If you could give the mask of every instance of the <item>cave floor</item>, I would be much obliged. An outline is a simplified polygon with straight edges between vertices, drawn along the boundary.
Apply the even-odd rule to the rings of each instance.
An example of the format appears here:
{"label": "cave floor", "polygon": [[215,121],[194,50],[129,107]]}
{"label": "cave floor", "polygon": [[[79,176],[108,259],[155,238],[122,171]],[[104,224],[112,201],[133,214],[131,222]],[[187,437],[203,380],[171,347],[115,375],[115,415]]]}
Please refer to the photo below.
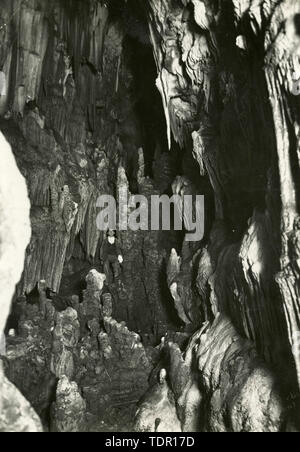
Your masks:
{"label": "cave floor", "polygon": [[131,405],[124,409],[114,409],[102,419],[97,419],[96,416],[90,415],[91,417],[89,420],[89,432],[133,432],[134,420],[137,407],[136,405]]}
{"label": "cave floor", "polygon": [[93,432],[91,433],[98,432],[105,433],[128,432],[132,432],[133,430],[133,423],[127,424],[106,424],[106,423],[102,421],[103,422],[95,423],[89,430],[89,432]]}

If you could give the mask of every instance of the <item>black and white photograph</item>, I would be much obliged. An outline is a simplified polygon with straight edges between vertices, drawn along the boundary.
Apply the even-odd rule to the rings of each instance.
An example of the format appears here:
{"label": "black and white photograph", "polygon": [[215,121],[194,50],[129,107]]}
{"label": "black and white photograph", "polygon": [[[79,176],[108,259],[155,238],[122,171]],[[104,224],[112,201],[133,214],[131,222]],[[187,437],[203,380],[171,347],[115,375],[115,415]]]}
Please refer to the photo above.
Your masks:
{"label": "black and white photograph", "polygon": [[101,433],[99,447],[135,450],[162,448],[200,448],[200,433],[300,433],[300,0],[0,0],[0,433]]}

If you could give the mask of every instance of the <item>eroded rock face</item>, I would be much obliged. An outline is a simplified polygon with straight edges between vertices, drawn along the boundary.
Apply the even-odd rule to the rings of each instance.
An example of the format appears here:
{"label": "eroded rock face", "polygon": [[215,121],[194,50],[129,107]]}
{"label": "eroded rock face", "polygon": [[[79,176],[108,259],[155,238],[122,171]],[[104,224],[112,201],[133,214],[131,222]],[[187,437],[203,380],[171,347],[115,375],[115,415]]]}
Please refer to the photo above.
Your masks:
{"label": "eroded rock face", "polygon": [[[0,202],[1,218],[0,232],[1,236],[1,246],[0,251],[1,255],[0,268],[1,300],[0,331],[4,330],[6,320],[8,316],[11,300],[15,290],[15,286],[18,282],[22,273],[24,264],[25,250],[29,242],[31,233],[30,229],[29,216],[30,205],[27,193],[26,184],[17,167],[15,159],[7,142],[2,134],[0,134],[1,160],[1,190],[0,194],[1,198]],[[14,191],[14,196],[11,195]]]}
{"label": "eroded rock face", "polygon": [[120,323],[113,318],[113,310],[111,294],[103,290],[104,275],[93,270],[87,275],[87,286],[83,302],[57,312],[51,300],[44,300],[45,294],[40,283],[40,302],[34,305],[25,302],[15,335],[7,338],[7,347],[4,361],[6,373],[10,380],[19,387],[29,400],[42,418],[47,429],[51,419],[51,431],[84,431],[90,428],[87,413],[95,424],[111,418],[130,423],[137,403],[148,387],[148,380],[152,367],[152,348],[148,349],[144,347],[138,334],[130,331],[124,322]]}
{"label": "eroded rock face", "polygon": [[99,323],[101,317],[102,305],[102,295],[104,292],[104,283],[106,279],[105,274],[101,274],[94,269],[89,272],[86,278],[87,288],[84,292],[83,298],[83,302],[80,306],[80,314],[88,319],[92,319],[97,318]]}
{"label": "eroded rock face", "polygon": [[[300,3],[292,0],[275,4],[271,1],[260,3],[235,0],[230,2],[183,1],[153,0],[150,4],[149,20],[158,73],[157,85],[161,93],[168,127],[168,136],[172,135],[181,147],[190,149],[199,166],[199,181],[208,178],[214,194],[214,221],[206,229],[207,244],[202,247],[193,263],[193,272],[198,272],[196,284],[200,298],[201,309],[206,319],[212,319],[218,311],[225,312],[244,335],[253,341],[266,360],[282,369],[289,368],[290,389],[295,392],[296,373],[292,361],[292,350],[299,375],[299,308],[298,222],[299,214],[298,194],[299,190],[299,101],[297,84],[299,80],[299,35],[296,27]],[[177,307],[188,317],[192,313],[180,292],[178,280],[170,286]]]}
{"label": "eroded rock face", "polygon": [[119,409],[133,409],[136,404],[148,387],[148,380],[152,367],[151,355],[141,342],[140,336],[136,333],[129,331],[125,322],[119,323],[111,317],[104,317],[102,325],[95,319],[88,335],[84,336],[80,342],[78,350],[79,356],[76,379],[82,389],[83,395],[90,413],[102,417],[108,416]]}
{"label": "eroded rock face", "polygon": [[276,432],[281,431],[285,414],[283,402],[277,389],[277,384],[275,376],[257,354],[253,345],[248,341],[241,338],[236,332],[229,319],[218,315],[212,326],[200,338],[200,343],[196,352],[197,359],[204,391],[211,395],[207,407],[209,411],[205,415],[205,422],[207,431],[262,432]]}
{"label": "eroded rock face", "polygon": [[15,333],[15,337],[7,337],[6,355],[4,359],[4,364],[6,376],[12,382],[21,390],[23,395],[27,398],[44,422],[48,419],[50,407],[54,397],[57,383],[56,375],[52,373],[51,369],[59,371],[63,366],[66,361],[64,354],[60,354],[63,348],[63,344],[59,340],[59,348],[57,345],[58,337],[56,335],[56,344],[57,350],[54,346],[53,337],[54,330],[62,332],[62,327],[56,328],[56,314],[55,309],[50,300],[47,303],[46,316],[39,305],[29,305],[25,300],[18,303],[20,311],[20,318]]}
{"label": "eroded rock face", "polygon": [[[179,431],[190,432],[194,431],[233,432],[277,432],[281,431],[286,414],[284,405],[277,387],[276,378],[272,372],[258,355],[253,344],[239,335],[228,318],[218,314],[212,325],[207,324],[193,336],[186,350],[183,354],[177,344],[171,343],[166,344],[165,348],[164,359],[161,364],[166,366],[169,385],[164,381],[165,396],[159,385],[154,385],[147,393],[138,410],[136,422],[136,428],[140,430],[148,428],[152,432],[156,430],[155,419],[160,418],[164,423],[173,418],[173,427]],[[175,399],[175,405],[170,406],[170,401]]]}
{"label": "eroded rock face", "polygon": [[1,391],[0,406],[0,432],[5,433],[30,433],[43,432],[40,420],[36,413],[26,399],[21,394],[17,388],[3,375],[2,363],[0,363],[0,387]]}
{"label": "eroded rock face", "polygon": [[[25,250],[30,238],[29,211],[30,207],[25,182],[18,169],[10,147],[0,132],[1,163],[0,168],[0,209],[1,215],[0,230],[0,331],[2,335],[10,307],[11,300],[17,283],[20,278],[24,263]],[[2,362],[0,362],[0,432],[38,432],[42,430],[40,420],[29,404],[13,384],[9,382],[4,375]],[[11,184],[13,180],[13,188]]]}
{"label": "eroded rock face", "polygon": [[186,263],[178,254],[175,249],[172,249],[168,263],[167,272],[168,285],[171,293],[178,316],[185,325],[198,324],[200,317],[200,301],[198,296],[194,293],[192,277],[190,255]]}
{"label": "eroded rock face", "polygon": [[[157,193],[151,180],[141,174],[138,163],[143,144],[143,126],[136,112],[135,77],[128,53],[134,53],[128,44],[124,19],[109,20],[109,2],[72,0],[66,6],[64,1],[51,2],[34,0],[16,7],[14,15],[10,18],[10,4],[5,0],[0,14],[2,40],[0,51],[0,62],[3,66],[6,96],[1,96],[0,127],[12,146],[15,157],[27,182],[31,206],[32,237],[27,251],[23,277],[17,289],[17,296],[32,294],[40,280],[45,282],[45,287],[58,294],[68,276],[72,279],[76,265],[86,273],[79,275],[83,281],[90,268],[101,270],[99,253],[104,235],[97,227],[97,200],[100,195],[117,195],[117,190],[124,184],[136,185],[139,178],[139,192],[150,194]],[[160,281],[164,266],[165,250],[160,249],[161,237],[157,234],[133,234],[129,231],[121,237],[125,262],[123,269],[124,287],[115,288],[114,298],[118,299],[116,317],[127,322],[131,329],[147,331],[155,343],[171,324],[163,307],[165,294],[161,294]],[[156,171],[159,186],[163,185],[164,171]],[[150,322],[140,320],[147,311]],[[15,41],[23,44],[14,51]]]}
{"label": "eroded rock face", "polygon": [[51,370],[56,377],[60,378],[65,376],[71,379],[74,375],[75,369],[74,358],[74,354],[80,335],[80,326],[77,313],[73,308],[69,308],[61,313],[57,313],[56,320],[56,325],[53,334],[53,347],[51,363]]}
{"label": "eroded rock face", "polygon": [[58,383],[56,394],[56,401],[52,408],[52,432],[68,433],[85,432],[87,428],[86,409],[86,404],[79,392],[78,387],[75,382],[70,382],[67,376],[63,376]]}
{"label": "eroded rock face", "polygon": [[[129,108],[130,101],[126,95],[130,75],[123,65],[116,71],[122,50],[123,33],[117,25],[108,25],[108,7],[100,2],[70,2],[67,8],[62,2],[33,1],[17,6],[12,18],[9,2],[4,2],[1,9],[1,24],[5,24],[2,29],[1,61],[6,82],[6,96],[1,98],[1,128],[11,143],[20,168],[26,178],[32,207],[31,213],[32,235],[30,246],[27,250],[24,275],[17,294],[30,293],[40,280],[45,280],[48,288],[58,293],[65,261],[75,254],[78,258],[95,257],[100,235],[96,225],[96,200],[101,193],[109,193],[108,172],[114,175],[116,162],[123,148],[112,132],[117,121],[123,122],[124,109]],[[123,92],[126,99],[122,105],[115,99],[118,70],[124,75],[118,84],[119,93]],[[15,36],[22,45],[14,51]],[[104,116],[107,120],[100,119],[102,108],[108,109]],[[97,134],[93,133],[97,121]],[[131,117],[127,122],[135,122]]]}

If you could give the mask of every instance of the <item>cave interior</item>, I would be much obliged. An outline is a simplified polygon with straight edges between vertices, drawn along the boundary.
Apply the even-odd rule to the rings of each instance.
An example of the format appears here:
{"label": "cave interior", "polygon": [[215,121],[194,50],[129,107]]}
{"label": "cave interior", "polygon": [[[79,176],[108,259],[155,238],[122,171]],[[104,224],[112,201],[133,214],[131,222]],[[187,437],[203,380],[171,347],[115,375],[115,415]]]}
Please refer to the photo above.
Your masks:
{"label": "cave interior", "polygon": [[[0,350],[0,431],[101,432],[299,432],[300,336],[300,215],[300,61],[299,2],[292,0],[146,0],[0,0],[0,130],[10,146],[19,171],[27,183],[31,237],[23,248],[22,274],[12,282],[14,292],[3,334],[5,347]],[[170,227],[157,230],[117,230],[123,261],[117,275],[105,273],[101,252],[107,235],[97,227],[97,199],[103,195],[114,196],[119,207],[123,193],[145,197],[190,195],[195,216],[198,195],[204,197],[202,239],[189,242],[186,222],[179,231],[171,220]],[[1,384],[12,384],[31,409],[17,408],[11,421],[4,409],[14,402],[1,400]],[[4,161],[0,165],[0,213],[2,204],[1,180],[10,180]],[[11,185],[11,199],[18,196],[15,188]],[[3,199],[3,206],[9,206],[10,199]]]}

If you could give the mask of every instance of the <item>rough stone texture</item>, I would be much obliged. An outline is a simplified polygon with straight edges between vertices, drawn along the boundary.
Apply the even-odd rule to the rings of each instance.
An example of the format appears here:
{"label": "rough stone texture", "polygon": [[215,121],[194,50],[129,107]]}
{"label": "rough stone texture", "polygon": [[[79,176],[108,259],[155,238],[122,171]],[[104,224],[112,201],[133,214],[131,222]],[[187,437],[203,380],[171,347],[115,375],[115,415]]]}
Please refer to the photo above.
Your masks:
{"label": "rough stone texture", "polygon": [[[28,244],[30,237],[29,211],[30,207],[24,178],[21,176],[10,148],[2,134],[0,134],[1,164],[0,168],[1,174],[0,208],[1,216],[0,233],[1,237],[0,250],[1,261],[0,262],[1,308],[0,315],[0,331],[4,330],[6,320],[8,316],[11,300],[15,290],[15,286],[20,279],[24,264],[25,250]],[[13,190],[14,196],[11,195]]]}
{"label": "rough stone texture", "polygon": [[[168,424],[173,418],[173,427],[177,426],[177,430],[166,430],[190,432],[200,431],[221,432],[277,432],[282,430],[285,416],[284,405],[278,390],[276,379],[272,372],[258,355],[255,349],[254,344],[238,335],[230,320],[224,316],[218,314],[212,325],[207,324],[193,336],[186,351],[182,353],[178,345],[170,342],[164,346],[164,356],[161,366],[165,366],[169,384],[164,383],[165,390],[160,389],[160,385],[154,385],[147,393],[140,405],[136,420],[136,429],[140,431],[147,428],[152,432],[156,431],[155,421],[158,417]],[[171,407],[164,400],[175,400],[177,410],[176,423],[174,419],[175,407]],[[169,398],[163,394],[170,392]]]}
{"label": "rough stone texture", "polygon": [[79,393],[78,388],[75,382],[70,382],[66,376],[63,376],[58,383],[56,394],[56,401],[53,405],[52,410],[52,426],[51,431],[54,432],[68,433],[85,432],[87,427],[86,410],[86,404]]}
{"label": "rough stone texture", "polygon": [[[25,182],[17,167],[9,145],[0,133],[1,162],[0,167],[0,210],[1,214],[0,231],[0,331],[2,335],[8,314],[11,300],[16,284],[19,280],[23,268],[25,252],[30,236],[29,213],[29,204]],[[40,420],[29,404],[13,384],[9,382],[4,375],[2,362],[0,362],[0,432],[38,432],[42,431]],[[13,179],[13,191],[11,185]]]}
{"label": "rough stone texture", "polygon": [[56,320],[59,316],[56,312],[51,300],[47,299],[43,286],[43,280],[39,285],[39,291],[38,302],[33,305],[26,302],[26,298],[21,297],[13,306],[12,311],[12,315],[15,319],[16,325],[15,329],[16,333],[15,337],[8,337],[6,355],[4,360],[4,364],[7,377],[22,391],[22,393],[31,403],[44,422],[48,418],[51,402],[54,396],[56,385],[56,378],[51,369],[55,356],[56,362],[60,362],[60,356],[55,355],[53,344],[53,331],[62,331],[62,328],[56,328]]}
{"label": "rough stone texture", "polygon": [[69,308],[61,313],[57,313],[56,320],[56,325],[53,334],[53,348],[51,362],[51,370],[56,377],[60,378],[64,376],[68,377],[70,379],[74,376],[75,368],[73,355],[79,340],[80,334],[80,326],[77,313],[73,308]]}
{"label": "rough stone texture", "polygon": [[98,273],[95,269],[89,272],[86,278],[87,288],[84,292],[83,297],[83,303],[79,306],[80,315],[86,318],[86,320],[96,318],[99,323],[101,316],[101,299],[106,278],[107,277],[103,274]]}
{"label": "rough stone texture", "polygon": [[[117,26],[112,26],[107,30],[107,8],[99,3],[70,2],[64,7],[61,2],[34,1],[24,4],[20,1],[14,2],[14,15],[10,19],[9,1],[1,9],[2,20],[6,25],[3,30],[4,43],[1,48],[8,87],[8,91],[5,120],[1,125],[11,143],[21,169],[26,178],[32,207],[31,218],[33,234],[30,246],[27,251],[24,276],[18,293],[31,292],[38,281],[45,280],[48,287],[57,292],[60,286],[65,260],[73,255],[76,237],[80,245],[76,251],[90,258],[95,256],[100,235],[96,227],[96,199],[102,192],[107,193],[108,167],[113,174],[114,156],[106,154],[105,147],[117,148],[115,139],[110,131],[114,128],[113,109],[118,103],[113,99],[115,92],[115,80],[100,75],[100,70],[110,67],[110,71],[116,66],[121,52],[122,36]],[[107,120],[98,128],[99,140],[92,136],[96,119],[101,122],[101,108],[107,108]],[[126,87],[126,73],[119,85],[120,94]],[[105,29],[107,44],[104,51],[104,33]],[[22,44],[15,46],[16,41]]]}
{"label": "rough stone texture", "polygon": [[205,393],[209,394],[208,410],[205,414],[205,426],[208,431],[261,432],[276,432],[281,431],[284,414],[284,406],[277,388],[276,378],[268,368],[258,356],[253,344],[239,336],[229,320],[218,315],[211,328],[200,337],[200,344],[196,354],[202,382]]}
{"label": "rough stone texture", "polygon": [[[162,95],[168,129],[169,142],[171,133],[180,146],[190,148],[199,166],[199,176],[204,182],[208,179],[214,193],[214,221],[206,230],[206,243],[193,263],[193,274],[199,270],[196,284],[198,289],[205,318],[210,320],[218,311],[227,313],[242,333],[254,342],[267,361],[282,369],[289,369],[290,390],[297,392],[292,354],[299,374],[299,352],[296,339],[299,335],[299,257],[298,248],[299,204],[298,200],[299,184],[299,100],[297,88],[300,43],[297,22],[299,15],[299,2],[293,0],[280,2],[252,2],[235,0],[226,2],[154,0],[150,2],[149,14],[151,37],[155,53],[158,72],[157,85]],[[172,286],[178,304],[180,297],[178,287]],[[181,300],[185,309],[185,316],[189,317],[185,303]],[[204,194],[209,199],[209,190]]]}
{"label": "rough stone texture", "polygon": [[173,298],[176,310],[180,319],[187,325],[193,324],[197,326],[201,317],[200,303],[201,303],[199,296],[194,289],[191,268],[191,263],[188,258],[188,262],[184,261],[177,253],[175,249],[172,249],[168,264],[167,273],[168,281],[168,285]]}
{"label": "rough stone texture", "polygon": [[164,375],[165,370],[163,368],[160,373],[159,382],[153,386],[145,401],[141,403],[136,414],[135,429],[138,432],[180,432],[181,430],[180,423],[177,417],[175,403],[165,378]]}
{"label": "rough stone texture", "polygon": [[90,321],[90,332],[82,338],[78,348],[79,359],[76,378],[85,398],[89,412],[100,417],[108,417],[112,413],[122,409],[134,407],[148,386],[148,378],[152,368],[151,358],[141,341],[139,335],[128,330],[124,322],[120,323],[110,317],[104,317],[102,328],[96,319],[92,326]]}
{"label": "rough stone texture", "polygon": [[3,374],[2,363],[0,363],[0,387],[1,391],[0,406],[0,432],[5,433],[31,433],[42,432],[42,426],[39,418],[31,406],[18,390]]}
{"label": "rough stone texture", "polygon": [[[0,55],[6,82],[7,95],[1,97],[0,126],[11,144],[19,166],[26,179],[31,203],[32,238],[26,254],[24,273],[16,295],[31,294],[42,279],[47,287],[57,293],[64,287],[79,269],[81,282],[90,269],[96,266],[100,270],[99,251],[104,236],[97,228],[97,198],[102,194],[116,195],[123,182],[118,176],[122,167],[125,179],[130,175],[130,184],[138,179],[138,162],[143,142],[141,138],[143,127],[136,113],[136,104],[134,78],[128,54],[124,20],[108,20],[109,10],[106,3],[99,0],[60,1],[32,0],[25,4],[18,0],[12,5],[5,1],[0,13],[2,39]],[[173,322],[164,307],[167,288],[161,289],[164,259],[172,246],[158,234],[148,234],[144,231],[134,234],[122,234],[121,240],[124,254],[124,285],[114,289],[116,315],[119,321],[125,320],[132,329],[143,331],[152,337],[152,342],[157,342]],[[142,194],[159,193],[150,179],[144,178],[139,188]],[[165,170],[156,171],[157,184],[161,185]],[[142,313],[151,320],[139,325]],[[170,168],[167,172],[170,182],[176,174]]]}
{"label": "rough stone texture", "polygon": [[[168,313],[168,303],[171,298],[165,279],[165,260],[174,238],[167,237],[162,230],[153,231],[148,228],[136,231],[130,229],[124,232],[120,231],[120,240],[124,254],[123,275],[124,286],[119,288],[118,297],[120,301],[116,306],[117,318],[124,319],[131,329],[146,334],[154,339],[154,343],[158,342],[168,329],[174,327],[174,322]],[[150,203],[150,196],[160,194],[152,179],[144,175],[144,161],[142,152],[140,152],[137,176],[138,193],[144,196]],[[118,205],[122,199],[130,199],[131,195],[129,184],[124,168],[120,165],[118,173]],[[127,310],[127,314],[123,312]]]}
{"label": "rough stone texture", "polygon": [[[148,350],[142,345],[140,336],[127,328],[125,322],[119,323],[111,317],[113,313],[111,295],[103,291],[104,275],[92,270],[87,277],[87,288],[84,294],[84,301],[77,306],[78,311],[70,307],[60,312],[56,310],[51,300],[47,300],[45,315],[42,303],[32,305],[25,302],[16,332],[16,337],[7,337],[7,352],[4,361],[7,375],[29,400],[42,418],[46,428],[49,428],[49,418],[53,424],[51,430],[67,431],[71,429],[85,430],[90,427],[87,418],[82,419],[80,427],[78,423],[84,411],[80,409],[82,400],[80,392],[86,405],[86,412],[95,417],[95,421],[115,419],[119,422],[129,422],[138,401],[148,387],[148,380],[152,367],[152,347]],[[68,420],[70,410],[76,414],[74,421]],[[55,408],[49,409],[55,399]]]}

